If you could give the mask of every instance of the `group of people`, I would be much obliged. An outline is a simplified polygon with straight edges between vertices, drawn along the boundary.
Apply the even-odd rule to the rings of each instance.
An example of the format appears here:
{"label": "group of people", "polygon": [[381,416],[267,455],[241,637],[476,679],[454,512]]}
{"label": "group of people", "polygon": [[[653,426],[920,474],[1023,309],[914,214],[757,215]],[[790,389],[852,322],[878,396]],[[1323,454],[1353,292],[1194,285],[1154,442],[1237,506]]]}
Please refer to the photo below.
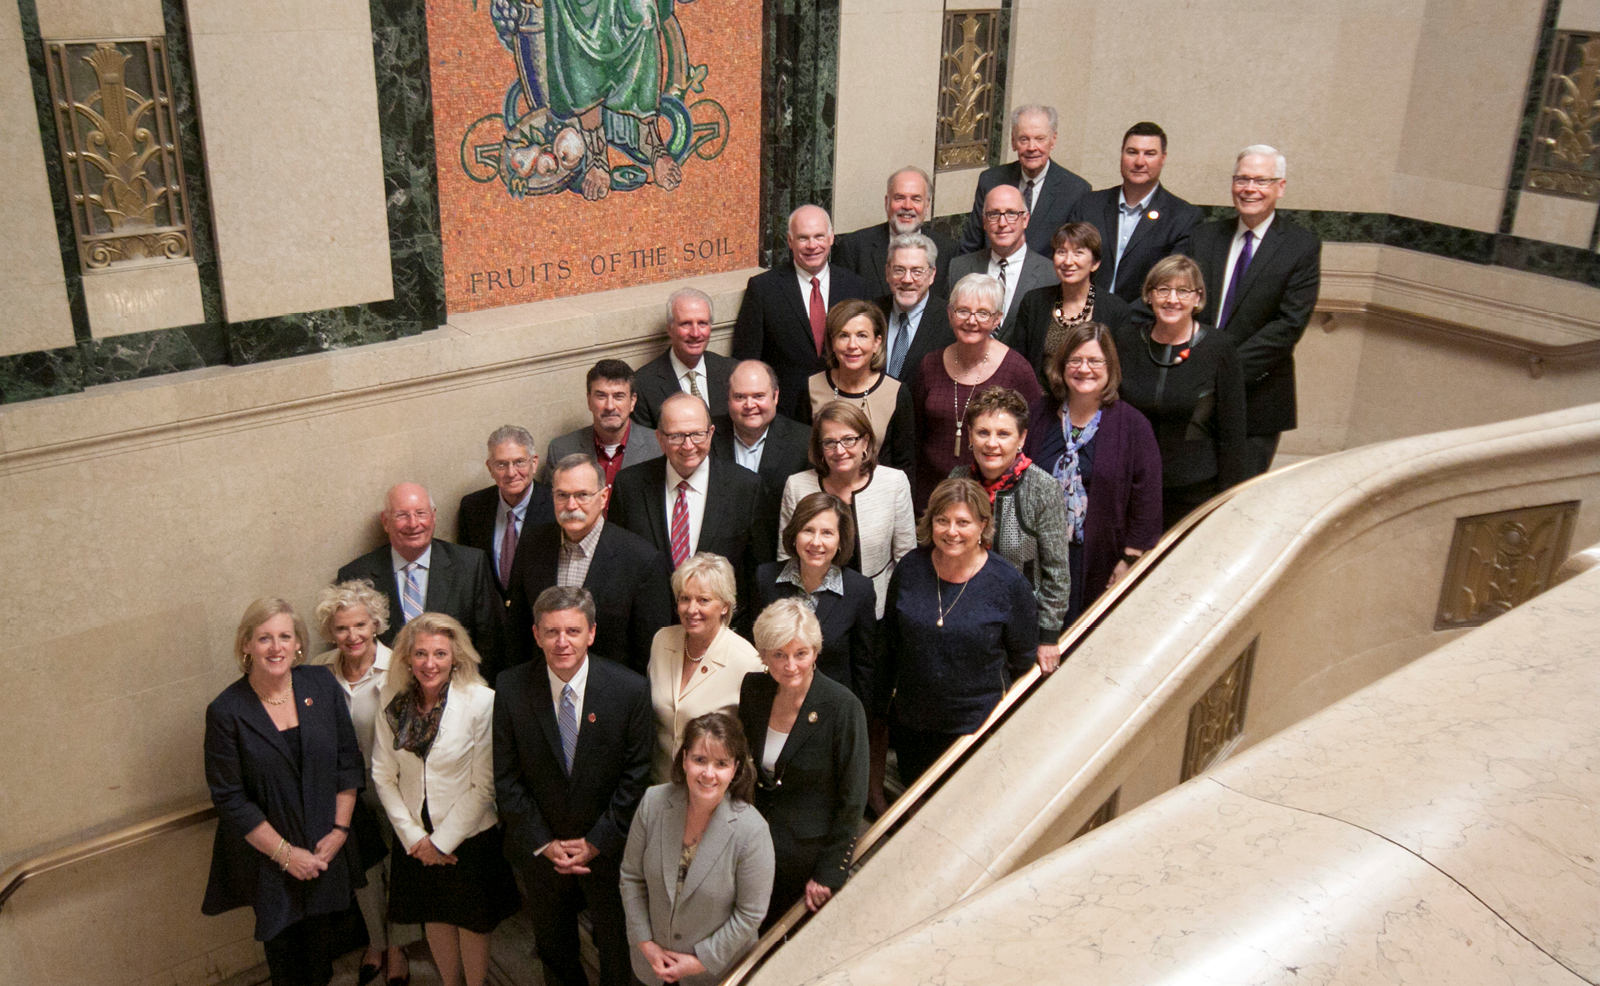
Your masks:
{"label": "group of people", "polygon": [[980,725],[1030,663],[1054,671],[1060,633],[1191,508],[1270,465],[1281,432],[1295,427],[1293,350],[1317,300],[1319,240],[1274,211],[1286,185],[1284,156],[1261,144],[1240,152],[1230,181],[1237,216],[1209,222],[1160,183],[1167,136],[1150,122],[1130,127],[1121,145],[1121,184],[1098,192],[1053,160],[1055,110],[1027,105],[1011,116],[1016,162],[984,172],[959,246],[930,229],[931,180],[916,167],[889,176],[884,223],[838,238],[824,209],[803,205],[788,218],[790,261],[751,279],[735,324],[732,359],[710,352],[711,298],[687,287],[667,301],[669,349],[642,367],[601,359],[585,378],[591,422],[538,448],[527,429],[503,425],[485,443],[492,484],[460,500],[455,544],[434,537],[437,505],[418,483],[391,487],[380,516],[387,543],[341,568],[314,611],[326,652],[310,658],[307,625],[281,598],[253,602],[237,628],[240,678],[207,708],[206,773],[220,816],[205,912],[252,905],[275,983],[327,983],[334,955],[366,943],[360,982],[409,980],[404,947],[423,933],[446,984],[482,984],[488,968],[488,934],[526,901],[548,982],[584,986],[576,920],[589,910],[603,983],[714,982],[791,906],[821,907],[844,884],[862,817],[883,810],[890,750],[907,785]]}

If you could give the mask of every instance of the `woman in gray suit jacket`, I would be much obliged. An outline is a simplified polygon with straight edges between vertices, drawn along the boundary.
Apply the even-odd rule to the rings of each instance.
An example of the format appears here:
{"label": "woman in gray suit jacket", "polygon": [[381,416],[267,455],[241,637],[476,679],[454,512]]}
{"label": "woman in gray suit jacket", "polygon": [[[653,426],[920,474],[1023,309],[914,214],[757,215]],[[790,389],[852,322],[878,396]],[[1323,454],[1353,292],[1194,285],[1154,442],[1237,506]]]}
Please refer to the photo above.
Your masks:
{"label": "woman in gray suit jacket", "polygon": [[767,824],[751,804],[755,770],[739,719],[722,712],[710,712],[691,721],[671,770],[673,782],[648,788],[631,824],[621,868],[621,888],[629,936],[636,950],[632,955],[633,973],[646,984],[681,983],[690,986],[713,986],[755,942],[769,901],[774,875],[774,852]]}

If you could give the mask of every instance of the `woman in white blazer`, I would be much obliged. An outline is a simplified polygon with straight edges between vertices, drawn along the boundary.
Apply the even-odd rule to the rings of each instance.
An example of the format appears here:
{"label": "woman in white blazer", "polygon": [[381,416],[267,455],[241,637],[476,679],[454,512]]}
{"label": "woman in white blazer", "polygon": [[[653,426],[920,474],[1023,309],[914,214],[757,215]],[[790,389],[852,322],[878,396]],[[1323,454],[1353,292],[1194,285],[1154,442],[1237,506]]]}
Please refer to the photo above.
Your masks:
{"label": "woman in white blazer", "polygon": [[671,783],[648,788],[632,820],[621,867],[621,888],[635,977],[650,986],[669,981],[688,986],[714,986],[755,942],[768,905],[774,877],[774,852],[767,823],[751,803],[755,770],[739,719],[716,711],[692,720],[686,728],[681,749],[673,759]]}
{"label": "woman in white blazer", "polygon": [[391,871],[389,917],[395,923],[422,923],[445,986],[482,986],[487,973],[490,931],[521,907],[510,866],[504,858],[494,803],[492,722],[494,694],[479,674],[480,659],[462,625],[447,615],[429,612],[414,618],[398,633],[380,702],[373,752],[373,780],[397,840]]}
{"label": "woman in white blazer", "polygon": [[737,601],[735,574],[727,558],[701,551],[688,559],[674,571],[671,582],[680,624],[660,629],[653,639],[647,671],[657,723],[658,744],[653,759],[653,778],[658,784],[667,781],[687,724],[697,716],[717,710],[736,715],[744,674],[765,669],[753,645],[728,628]]}
{"label": "woman in white blazer", "polygon": [[[878,463],[872,447],[872,424],[860,407],[844,401],[835,401],[823,406],[814,416],[809,457],[814,469],[791,475],[786,482],[780,508],[779,530],[785,529],[797,503],[807,495],[823,490],[839,498],[852,512],[857,537],[849,564],[874,582],[877,618],[882,619],[889,583],[899,559],[916,548],[915,517],[910,484],[905,472]],[[788,554],[780,544],[778,558],[786,561]]]}

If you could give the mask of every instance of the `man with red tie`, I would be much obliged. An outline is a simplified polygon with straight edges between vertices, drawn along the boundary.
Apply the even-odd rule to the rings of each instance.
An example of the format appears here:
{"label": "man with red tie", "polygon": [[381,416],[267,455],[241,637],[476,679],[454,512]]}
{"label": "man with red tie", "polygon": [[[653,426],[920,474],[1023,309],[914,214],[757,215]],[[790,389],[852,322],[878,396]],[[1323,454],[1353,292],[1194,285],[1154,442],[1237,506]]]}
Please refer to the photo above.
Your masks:
{"label": "man with red tie", "polygon": [[737,360],[759,359],[773,367],[779,375],[779,413],[795,419],[800,402],[807,399],[809,377],[826,369],[823,353],[825,315],[831,306],[847,299],[871,300],[874,289],[866,280],[846,268],[829,262],[835,235],[828,212],[815,205],[804,205],[793,211],[788,219],[787,238],[791,259],[749,280],[735,326],[731,355]]}

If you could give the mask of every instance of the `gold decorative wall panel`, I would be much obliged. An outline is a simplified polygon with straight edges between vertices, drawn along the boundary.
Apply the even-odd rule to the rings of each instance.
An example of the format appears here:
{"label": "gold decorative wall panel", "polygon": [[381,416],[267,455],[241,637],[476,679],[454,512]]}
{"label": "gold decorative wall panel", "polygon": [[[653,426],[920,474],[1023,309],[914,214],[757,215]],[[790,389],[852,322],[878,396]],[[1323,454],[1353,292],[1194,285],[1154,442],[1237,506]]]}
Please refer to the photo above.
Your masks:
{"label": "gold decorative wall panel", "polygon": [[190,227],[177,134],[174,126],[164,38],[48,41],[47,64],[68,197],[73,217],[81,269],[84,273],[183,260],[191,256]]}
{"label": "gold decorative wall panel", "polygon": [[1074,841],[1110,821],[1117,816],[1120,793],[1119,787],[1107,799],[1073,836]]}
{"label": "gold decorative wall panel", "polygon": [[1526,181],[1528,189],[1590,201],[1600,201],[1600,34],[1561,31],[1554,35],[1549,63],[1550,68],[1539,111]]}
{"label": "gold decorative wall panel", "polygon": [[1435,624],[1435,630],[1480,626],[1545,590],[1568,555],[1579,504],[1578,500],[1458,518],[1445,573]]}
{"label": "gold decorative wall panel", "polygon": [[1257,641],[1253,640],[1237,659],[1191,708],[1182,767],[1181,780],[1186,781],[1207,769],[1243,730]]}
{"label": "gold decorative wall panel", "polygon": [[945,12],[943,38],[935,161],[936,172],[988,166],[989,146],[994,124],[996,86],[995,82],[999,51],[1000,10],[958,10]]}

